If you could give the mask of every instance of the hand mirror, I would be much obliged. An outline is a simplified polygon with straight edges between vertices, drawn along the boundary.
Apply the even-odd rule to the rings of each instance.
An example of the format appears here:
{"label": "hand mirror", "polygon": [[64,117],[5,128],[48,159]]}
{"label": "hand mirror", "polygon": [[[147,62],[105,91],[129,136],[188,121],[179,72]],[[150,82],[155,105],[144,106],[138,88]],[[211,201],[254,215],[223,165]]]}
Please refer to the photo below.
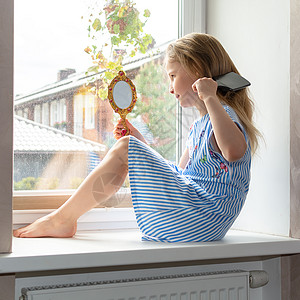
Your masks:
{"label": "hand mirror", "polygon": [[137,100],[136,89],[132,81],[126,76],[124,71],[119,71],[118,75],[112,80],[108,88],[108,98],[111,105],[114,111],[119,114],[123,121],[124,128],[121,133],[123,137],[124,136],[129,134],[129,130],[125,123],[126,115],[131,112]]}

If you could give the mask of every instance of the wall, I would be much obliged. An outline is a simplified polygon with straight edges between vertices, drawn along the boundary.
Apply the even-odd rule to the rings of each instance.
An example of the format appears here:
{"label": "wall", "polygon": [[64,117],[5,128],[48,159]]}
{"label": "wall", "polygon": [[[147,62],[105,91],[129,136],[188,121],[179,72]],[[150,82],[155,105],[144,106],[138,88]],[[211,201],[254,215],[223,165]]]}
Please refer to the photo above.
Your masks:
{"label": "wall", "polygon": [[[290,0],[290,6],[291,23],[290,43],[291,47],[290,52],[290,64],[291,68],[290,75],[290,131],[291,139],[290,144],[291,148],[290,163],[290,171],[291,175],[290,186],[290,196],[291,207],[290,214],[291,218],[290,235],[293,237],[300,238],[300,220],[299,216],[300,212],[300,107],[299,103],[300,99],[300,25],[299,21],[300,11],[300,2],[297,0]],[[282,299],[296,300],[300,298],[300,254],[288,256],[282,258]]]}
{"label": "wall", "polygon": [[217,37],[227,50],[240,71],[252,84],[250,89],[256,104],[256,120],[259,130],[264,134],[265,144],[261,143],[260,149],[253,162],[251,188],[244,209],[235,224],[235,228],[260,232],[282,235],[289,235],[290,209],[290,177],[289,173],[290,157],[290,133],[289,129],[290,91],[290,1],[256,0],[230,0],[226,1],[216,0],[208,0],[207,5],[207,32]]}
{"label": "wall", "polygon": [[14,293],[15,287],[15,276],[13,275],[1,275],[0,278],[0,300],[11,300],[15,299],[15,291]]}
{"label": "wall", "polygon": [[290,100],[291,102],[290,111],[291,150],[291,187],[291,236],[300,238],[300,221],[299,217],[300,213],[300,104],[299,106],[300,100],[300,24],[299,20],[300,14],[300,2],[297,0],[291,0],[291,61]]}

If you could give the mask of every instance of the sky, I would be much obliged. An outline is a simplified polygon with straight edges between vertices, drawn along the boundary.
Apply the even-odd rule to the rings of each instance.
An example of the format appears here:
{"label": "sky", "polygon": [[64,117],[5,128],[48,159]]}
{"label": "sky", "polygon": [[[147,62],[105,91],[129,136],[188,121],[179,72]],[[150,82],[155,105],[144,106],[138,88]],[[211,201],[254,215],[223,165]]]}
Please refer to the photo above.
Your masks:
{"label": "sky", "polygon": [[[89,6],[93,0],[53,0],[49,1],[39,0],[15,0],[14,57],[14,85],[15,95],[30,92],[51,83],[57,81],[57,74],[60,69],[71,68],[76,69],[77,72],[84,72],[91,64],[91,58],[84,52],[84,48],[91,44],[88,35],[86,18],[89,14]],[[177,37],[177,32],[178,28],[177,21],[177,0],[153,0],[149,1],[141,0],[136,0],[137,6],[141,12],[147,8],[151,11],[151,16],[146,25],[145,32],[152,34],[158,45]]]}

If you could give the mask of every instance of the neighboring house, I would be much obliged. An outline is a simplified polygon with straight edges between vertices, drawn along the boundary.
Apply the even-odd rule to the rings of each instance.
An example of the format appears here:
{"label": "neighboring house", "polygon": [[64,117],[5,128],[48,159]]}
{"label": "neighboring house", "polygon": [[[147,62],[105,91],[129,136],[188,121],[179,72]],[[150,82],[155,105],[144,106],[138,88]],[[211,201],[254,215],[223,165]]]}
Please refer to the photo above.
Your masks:
{"label": "neighboring house", "polygon": [[104,156],[107,151],[107,147],[103,145],[68,133],[61,130],[58,130],[15,115],[14,122],[14,182],[20,181],[24,178],[32,177],[40,179],[35,189],[63,188],[64,189],[75,188],[79,181],[85,178],[88,174],[100,161]]}
{"label": "neighboring house", "polygon": [[69,133],[98,142],[103,142],[106,138],[107,132],[113,131],[109,126],[109,121],[112,117],[113,113],[107,101],[97,100],[95,96],[89,92],[85,85],[89,77],[80,74],[76,74],[74,69],[59,70],[58,81],[26,95],[17,95],[15,99],[15,113],[20,116],[33,121],[52,127],[63,130]]}
{"label": "neighboring house", "polygon": [[[88,76],[84,73],[77,74],[74,69],[59,70],[57,81],[30,93],[16,96],[14,103],[15,117],[14,170],[14,182],[18,182],[27,177],[42,178],[35,189],[63,188],[62,189],[75,188],[73,182],[85,178],[90,171],[97,165],[107,151],[106,145],[111,146],[114,141],[112,132],[113,128],[112,120],[114,113],[107,99],[99,99],[89,91],[87,84],[93,84],[90,79],[95,78],[95,74]],[[124,70],[130,79],[134,79],[141,66],[153,60],[161,60],[163,56],[163,51],[153,54],[154,50],[149,54],[136,56],[135,60],[124,63]],[[135,125],[145,136],[149,144],[154,143],[152,134],[142,120],[135,120]],[[168,44],[161,46],[162,51]]]}
{"label": "neighboring house", "polygon": [[[86,85],[96,74],[86,76],[85,73],[77,74],[74,69],[59,70],[57,81],[31,93],[16,96],[14,102],[16,114],[27,119],[52,127],[63,130],[69,133],[100,143],[107,143],[112,137],[112,120],[114,113],[106,99],[99,99],[89,91]],[[158,52],[154,55],[152,51],[151,55],[142,55],[134,60],[124,64],[124,70],[130,79],[134,79],[139,68],[144,64],[150,61],[162,58],[162,52]]]}

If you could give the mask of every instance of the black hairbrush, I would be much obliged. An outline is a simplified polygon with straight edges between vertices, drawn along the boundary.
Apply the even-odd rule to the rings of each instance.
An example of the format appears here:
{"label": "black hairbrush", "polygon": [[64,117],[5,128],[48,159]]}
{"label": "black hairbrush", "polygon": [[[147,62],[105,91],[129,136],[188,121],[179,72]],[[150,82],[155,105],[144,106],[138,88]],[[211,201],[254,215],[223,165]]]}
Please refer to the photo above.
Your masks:
{"label": "black hairbrush", "polygon": [[226,73],[226,74],[214,77],[213,78],[218,84],[218,89],[225,91],[237,91],[242,89],[246,87],[251,85],[251,83],[243,77],[238,74],[234,72],[229,72],[231,73]]}

